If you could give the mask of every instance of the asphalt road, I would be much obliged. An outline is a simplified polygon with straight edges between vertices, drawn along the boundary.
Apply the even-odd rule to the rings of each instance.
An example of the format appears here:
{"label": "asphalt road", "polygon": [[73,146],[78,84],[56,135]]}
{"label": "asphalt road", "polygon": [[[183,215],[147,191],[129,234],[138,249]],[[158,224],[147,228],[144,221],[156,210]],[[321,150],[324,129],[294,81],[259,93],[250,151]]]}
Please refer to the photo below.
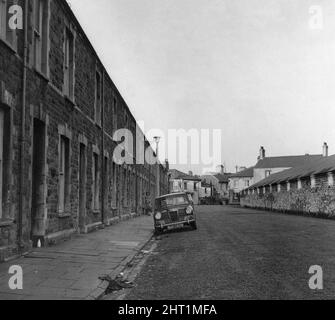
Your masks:
{"label": "asphalt road", "polygon": [[[146,299],[179,299],[183,300],[196,299],[335,299],[335,221],[272,213],[227,206],[197,207],[198,231],[170,232],[158,238],[156,248],[145,264],[135,282],[136,286],[126,295],[125,299],[137,300]],[[320,265],[323,269],[324,290],[312,291],[308,284],[311,276],[308,272],[312,265]]]}

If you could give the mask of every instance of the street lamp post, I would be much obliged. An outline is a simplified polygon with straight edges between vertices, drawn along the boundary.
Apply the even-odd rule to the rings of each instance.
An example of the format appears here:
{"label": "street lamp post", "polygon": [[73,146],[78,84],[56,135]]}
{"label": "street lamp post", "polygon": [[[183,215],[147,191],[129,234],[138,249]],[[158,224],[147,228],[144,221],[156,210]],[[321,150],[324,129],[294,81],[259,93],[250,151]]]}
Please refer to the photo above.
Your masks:
{"label": "street lamp post", "polygon": [[162,138],[157,136],[153,138],[156,144],[156,157],[157,161],[156,166],[156,197],[159,197],[160,195],[160,178],[159,161],[159,144],[161,139]]}

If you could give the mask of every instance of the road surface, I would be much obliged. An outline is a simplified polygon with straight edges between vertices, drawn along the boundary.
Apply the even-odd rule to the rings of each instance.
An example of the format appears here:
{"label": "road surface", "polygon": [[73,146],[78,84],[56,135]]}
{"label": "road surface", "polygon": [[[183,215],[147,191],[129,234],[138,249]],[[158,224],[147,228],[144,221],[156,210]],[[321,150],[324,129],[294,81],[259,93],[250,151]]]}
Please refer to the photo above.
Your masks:
{"label": "road surface", "polygon": [[[135,281],[135,287],[125,295],[125,299],[139,300],[146,299],[152,300],[159,299],[304,299],[335,299],[335,221],[265,212],[230,206],[203,206],[197,208],[198,231],[169,232],[158,238],[156,248],[147,260]],[[309,280],[312,276],[309,272],[310,267],[315,265],[321,266],[323,270],[323,290],[312,291],[309,286]]]}

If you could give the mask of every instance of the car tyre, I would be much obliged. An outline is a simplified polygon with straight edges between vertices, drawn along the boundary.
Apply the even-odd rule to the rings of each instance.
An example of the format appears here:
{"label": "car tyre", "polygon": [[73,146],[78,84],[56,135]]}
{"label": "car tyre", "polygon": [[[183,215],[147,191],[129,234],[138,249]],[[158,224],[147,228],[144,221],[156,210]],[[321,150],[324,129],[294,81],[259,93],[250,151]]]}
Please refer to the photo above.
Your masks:
{"label": "car tyre", "polygon": [[155,228],[155,230],[154,235],[157,236],[161,235],[163,232],[163,230],[158,228]]}
{"label": "car tyre", "polygon": [[193,230],[197,230],[197,224],[194,220],[194,222],[191,222],[190,225]]}

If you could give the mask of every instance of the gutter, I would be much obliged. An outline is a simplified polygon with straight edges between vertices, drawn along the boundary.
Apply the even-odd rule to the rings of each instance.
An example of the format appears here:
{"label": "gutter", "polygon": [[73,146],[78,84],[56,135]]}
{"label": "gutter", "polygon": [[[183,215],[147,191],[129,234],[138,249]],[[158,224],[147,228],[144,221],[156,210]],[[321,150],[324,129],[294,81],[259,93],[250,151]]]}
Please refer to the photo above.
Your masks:
{"label": "gutter", "polygon": [[25,168],[24,163],[25,141],[25,128],[26,106],[26,102],[27,80],[27,67],[28,45],[28,18],[29,2],[24,0],[25,5],[24,10],[24,43],[23,64],[22,87],[22,101],[21,124],[20,147],[20,166],[19,189],[19,201],[18,228],[18,243],[19,253],[25,247],[22,241],[23,235],[23,218],[24,188],[24,176]]}

